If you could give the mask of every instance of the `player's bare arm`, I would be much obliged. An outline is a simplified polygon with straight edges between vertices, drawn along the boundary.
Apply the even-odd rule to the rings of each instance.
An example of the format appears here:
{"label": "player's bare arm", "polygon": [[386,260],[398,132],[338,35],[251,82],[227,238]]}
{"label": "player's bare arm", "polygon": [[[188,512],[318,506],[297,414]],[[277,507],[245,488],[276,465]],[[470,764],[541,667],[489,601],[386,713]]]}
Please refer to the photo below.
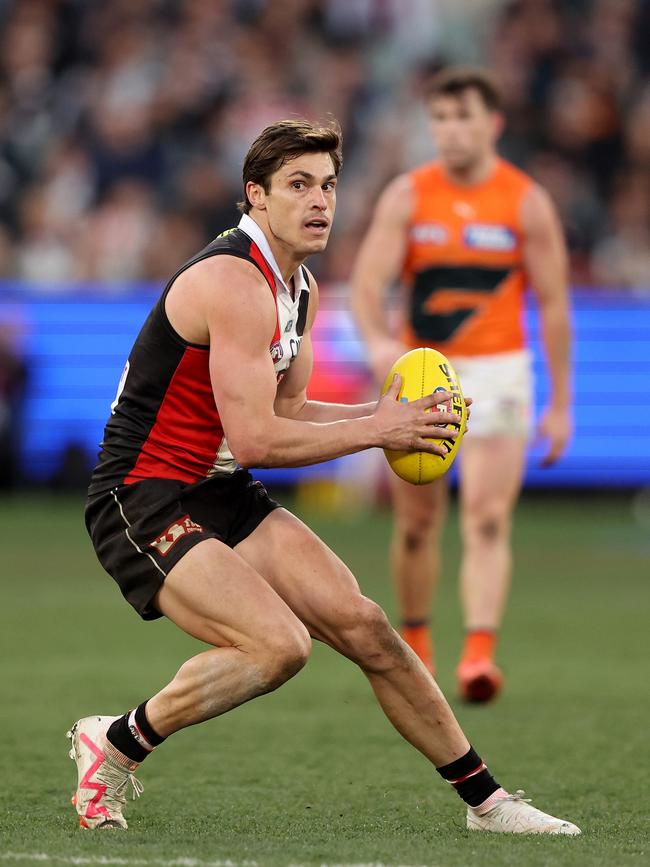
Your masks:
{"label": "player's bare arm", "polygon": [[405,351],[405,347],[391,334],[386,307],[386,297],[389,287],[399,276],[406,252],[408,239],[407,230],[413,207],[413,192],[410,179],[406,174],[398,177],[389,184],[378,201],[371,224],[359,251],[351,279],[351,299],[352,309],[362,335],[368,346],[370,364],[377,380],[381,382],[396,359]]}
{"label": "player's bare arm", "polygon": [[275,402],[275,413],[280,416],[304,421],[325,422],[369,416],[374,412],[377,406],[377,401],[361,404],[350,405],[307,400],[307,384],[311,376],[313,364],[313,349],[311,331],[318,308],[318,287],[313,275],[309,274],[310,298],[306,324],[299,353],[278,386]]}
{"label": "player's bare arm", "polygon": [[[269,350],[275,326],[275,308],[272,294],[254,265],[226,256],[199,263],[179,278],[168,297],[167,313],[173,325],[187,341],[210,343],[210,370],[214,393],[230,449],[240,466],[277,467],[310,465],[373,447],[442,452],[442,447],[430,438],[448,438],[449,430],[439,426],[459,419],[451,413],[428,412],[440,399],[429,396],[411,404],[398,404],[399,381],[379,402],[374,413],[362,417],[326,422],[303,421],[278,415],[275,410],[277,387],[276,376]],[[306,388],[312,365],[304,363],[300,380],[294,379],[294,387],[298,393]]]}
{"label": "player's bare arm", "polygon": [[545,466],[553,463],[566,451],[572,432],[571,389],[571,347],[572,339],[569,306],[567,253],[560,222],[548,194],[538,186],[533,186],[522,203],[522,219],[524,230],[524,259],[531,286],[535,294],[541,319],[542,336],[551,383],[551,399],[540,421],[539,434],[548,441],[548,448],[543,462]]}

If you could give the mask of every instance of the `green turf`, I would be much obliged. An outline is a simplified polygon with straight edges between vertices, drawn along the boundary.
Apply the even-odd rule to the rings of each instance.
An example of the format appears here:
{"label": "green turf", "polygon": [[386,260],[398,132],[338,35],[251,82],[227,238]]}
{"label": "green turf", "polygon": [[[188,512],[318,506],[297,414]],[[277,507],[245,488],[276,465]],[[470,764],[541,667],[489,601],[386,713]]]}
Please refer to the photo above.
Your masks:
{"label": "green turf", "polygon": [[[174,736],[141,770],[146,795],[129,808],[129,832],[80,833],[69,800],[75,775],[63,734],[73,719],[91,713],[117,713],[156,691],[198,646],[165,622],[141,623],[97,564],[82,526],[80,502],[74,499],[0,499],[0,630],[3,696],[0,705],[0,861],[7,863],[200,864],[226,861],[264,865],[378,864],[391,865],[611,865],[648,863],[650,856],[643,826],[646,812],[647,703],[648,533],[636,523],[626,500],[541,499],[522,503],[516,521],[516,582],[499,652],[508,683],[501,701],[485,709],[453,705],[470,738],[506,787],[527,789],[537,804],[581,824],[584,837],[543,839],[472,835],[463,828],[463,807],[424,759],[395,734],[375,705],[363,676],[349,663],[319,645],[306,669],[280,690],[217,720]],[[354,569],[365,591],[393,610],[387,574],[388,515],[376,514],[344,519],[305,517]],[[454,525],[445,538],[447,577],[440,596],[437,619],[441,686],[451,694],[461,630],[453,576],[458,555]],[[28,853],[48,855],[51,860],[17,859]]]}

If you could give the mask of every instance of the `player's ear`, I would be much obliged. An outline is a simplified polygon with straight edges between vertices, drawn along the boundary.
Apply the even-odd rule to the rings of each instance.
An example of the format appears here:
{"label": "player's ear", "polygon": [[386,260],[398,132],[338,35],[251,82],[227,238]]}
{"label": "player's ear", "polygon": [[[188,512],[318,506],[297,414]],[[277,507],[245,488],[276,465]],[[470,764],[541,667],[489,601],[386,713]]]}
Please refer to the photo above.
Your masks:
{"label": "player's ear", "polygon": [[493,132],[494,139],[495,141],[499,139],[503,133],[505,126],[505,116],[500,112],[496,111],[492,112]]}
{"label": "player's ear", "polygon": [[248,181],[245,189],[248,200],[253,207],[262,210],[266,210],[266,194],[262,185],[251,181]]}

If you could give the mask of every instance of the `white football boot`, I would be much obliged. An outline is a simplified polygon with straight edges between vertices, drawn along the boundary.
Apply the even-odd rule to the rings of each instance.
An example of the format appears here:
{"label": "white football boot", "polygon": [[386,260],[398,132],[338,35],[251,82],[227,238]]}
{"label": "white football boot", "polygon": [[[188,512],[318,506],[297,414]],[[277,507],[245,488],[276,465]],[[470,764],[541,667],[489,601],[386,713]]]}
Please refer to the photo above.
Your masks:
{"label": "white football boot", "polygon": [[68,756],[77,763],[78,777],[78,787],[72,798],[72,802],[79,816],[80,826],[85,829],[112,828],[128,829],[122,810],[126,802],[125,794],[128,784],[132,786],[133,798],[139,797],[143,790],[143,786],[133,773],[138,765],[124,756],[108,742],[105,735],[108,728],[119,717],[93,716],[78,720],[66,734],[73,744]]}
{"label": "white football boot", "polygon": [[526,792],[518,791],[497,800],[494,806],[482,815],[478,815],[474,809],[468,806],[467,811],[467,826],[468,830],[503,833],[570,835],[575,836],[581,834],[581,830],[574,824],[547,814],[532,806],[529,799],[523,797]]}

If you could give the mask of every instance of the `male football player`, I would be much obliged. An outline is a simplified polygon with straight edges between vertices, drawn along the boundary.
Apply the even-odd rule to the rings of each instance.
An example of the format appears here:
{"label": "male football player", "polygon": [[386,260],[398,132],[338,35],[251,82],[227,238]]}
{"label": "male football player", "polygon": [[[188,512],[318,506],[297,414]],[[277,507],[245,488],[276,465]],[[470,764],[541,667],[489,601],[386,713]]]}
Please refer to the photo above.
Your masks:
{"label": "male football player", "polygon": [[184,663],[164,689],[118,716],[87,716],[73,725],[70,734],[79,777],[74,802],[84,828],[127,828],[123,808],[127,786],[142,792],[133,772],[167,738],[185,727],[207,721],[283,684],[306,664],[312,637],[327,643],[360,666],[370,682],[381,707],[401,735],[423,753],[466,802],[468,826],[477,830],[564,834],[580,833],[574,824],[546,815],[500,787],[465,737],[431,675],[392,628],[380,607],[362,595],[352,573],[306,525],[272,500],[246,468],[308,465],[373,447],[443,451],[438,439],[450,437],[443,424],[459,421],[451,412],[430,411],[441,397],[431,395],[409,405],[398,403],[399,379],[377,403],[355,406],[314,403],[305,397],[312,364],[311,330],[317,307],[317,285],[302,261],[325,248],[334,215],[341,154],[338,129],[285,120],[265,129],[251,147],[244,165],[244,212],[238,227],[214,241],[174,274],[143,327],[131,351],[105,431],[101,455],[90,486],[86,520],[98,558],[144,620],[164,616],[209,647]]}
{"label": "male football player", "polygon": [[[556,462],[566,448],[571,434],[570,329],[567,292],[567,256],[558,218],[546,192],[523,173],[497,155],[496,144],[504,124],[498,90],[484,71],[468,68],[449,68],[434,79],[427,99],[438,159],[393,180],[383,193],[354,267],[352,303],[376,378],[381,382],[395,359],[409,348],[430,345],[451,359],[464,391],[473,397],[471,430],[463,442],[460,458],[460,505],[463,552],[459,580],[466,637],[457,671],[458,691],[465,700],[480,702],[494,698],[502,686],[502,674],[495,662],[496,641],[508,595],[511,573],[511,519],[521,485],[531,421],[532,390],[529,353],[523,325],[524,289],[530,284],[538,306],[551,384],[550,400],[538,429],[548,442],[545,464]],[[417,488],[390,474],[395,516],[391,560],[401,613],[402,636],[432,671],[434,664],[430,625],[431,602],[440,569],[440,538],[446,515],[448,478]],[[402,333],[393,333],[384,301],[385,292],[398,277],[402,284]]]}

